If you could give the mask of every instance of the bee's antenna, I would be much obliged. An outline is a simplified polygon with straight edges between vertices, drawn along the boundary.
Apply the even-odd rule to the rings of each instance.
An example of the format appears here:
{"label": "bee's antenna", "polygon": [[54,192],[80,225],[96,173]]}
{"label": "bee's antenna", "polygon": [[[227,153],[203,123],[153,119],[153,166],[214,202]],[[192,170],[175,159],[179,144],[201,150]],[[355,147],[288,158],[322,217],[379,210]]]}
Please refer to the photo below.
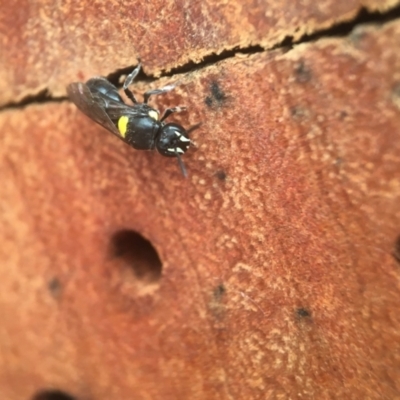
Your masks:
{"label": "bee's antenna", "polygon": [[187,178],[188,176],[186,168],[178,152],[175,149],[175,153],[178,160],[179,166],[184,177]]}
{"label": "bee's antenna", "polygon": [[191,127],[187,130],[186,131],[187,135],[188,134],[199,128],[202,124],[201,122],[200,122],[196,124]]}

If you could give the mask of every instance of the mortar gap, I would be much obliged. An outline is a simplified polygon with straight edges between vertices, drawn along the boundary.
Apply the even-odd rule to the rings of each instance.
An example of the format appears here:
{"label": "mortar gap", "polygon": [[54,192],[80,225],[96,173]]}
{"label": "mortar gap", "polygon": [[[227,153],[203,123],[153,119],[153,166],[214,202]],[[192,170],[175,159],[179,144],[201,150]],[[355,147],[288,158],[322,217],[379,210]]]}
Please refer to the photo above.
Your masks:
{"label": "mortar gap", "polygon": [[54,97],[50,94],[47,88],[41,90],[34,94],[30,94],[24,97],[20,101],[14,102],[10,102],[0,107],[0,112],[6,110],[19,109],[34,104],[53,103],[62,102],[68,99],[66,96]]}

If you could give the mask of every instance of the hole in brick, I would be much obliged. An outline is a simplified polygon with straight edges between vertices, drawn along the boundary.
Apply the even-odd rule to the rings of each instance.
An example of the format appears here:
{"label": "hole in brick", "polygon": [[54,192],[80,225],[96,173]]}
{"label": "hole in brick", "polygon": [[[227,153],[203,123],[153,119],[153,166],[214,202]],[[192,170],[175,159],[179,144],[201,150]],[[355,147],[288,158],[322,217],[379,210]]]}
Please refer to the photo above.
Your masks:
{"label": "hole in brick", "polygon": [[309,318],[311,317],[311,313],[308,309],[304,308],[298,308],[297,310],[296,308],[296,313],[297,317],[302,318]]}
{"label": "hole in brick", "polygon": [[146,283],[155,283],[160,279],[162,270],[162,264],[157,252],[151,243],[140,234],[132,230],[122,230],[113,235],[111,246],[111,252],[113,257],[118,258],[122,261],[124,267],[132,270],[136,278]]}
{"label": "hole in brick", "polygon": [[400,263],[400,236],[398,236],[394,244],[393,255],[396,260]]}
{"label": "hole in brick", "polygon": [[77,400],[77,398],[65,392],[58,390],[42,390],[34,395],[31,400]]}

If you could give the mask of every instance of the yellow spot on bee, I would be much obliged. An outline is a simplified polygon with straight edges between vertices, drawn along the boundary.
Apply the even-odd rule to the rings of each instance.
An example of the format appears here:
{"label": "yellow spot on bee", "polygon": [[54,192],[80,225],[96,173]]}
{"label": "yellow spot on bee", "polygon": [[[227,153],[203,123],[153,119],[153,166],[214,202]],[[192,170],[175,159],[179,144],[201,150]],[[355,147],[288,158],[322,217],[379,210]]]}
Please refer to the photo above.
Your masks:
{"label": "yellow spot on bee", "polygon": [[129,119],[127,116],[123,116],[119,118],[118,123],[118,129],[122,137],[125,138],[127,130],[127,126],[129,121]]}
{"label": "yellow spot on bee", "polygon": [[153,119],[156,120],[158,120],[159,116],[158,112],[154,110],[150,110],[152,111],[149,111],[148,115]]}

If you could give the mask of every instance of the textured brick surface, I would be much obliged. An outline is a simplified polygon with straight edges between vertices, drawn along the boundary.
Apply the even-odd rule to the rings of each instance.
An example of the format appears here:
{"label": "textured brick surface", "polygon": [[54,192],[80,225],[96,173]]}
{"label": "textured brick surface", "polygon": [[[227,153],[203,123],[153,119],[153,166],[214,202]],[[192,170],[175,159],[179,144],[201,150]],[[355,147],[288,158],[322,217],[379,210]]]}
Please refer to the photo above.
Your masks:
{"label": "textured brick surface", "polygon": [[328,28],[336,23],[351,19],[362,9],[373,11],[383,11],[399,4],[399,0],[308,0],[302,2],[267,0],[239,0],[216,3],[212,0],[194,2],[190,0],[136,1],[96,0],[87,2],[67,0],[56,2],[52,0],[17,0],[10,6],[2,7],[0,14],[0,106],[47,89],[54,96],[64,95],[66,85],[71,81],[87,79],[94,75],[107,75],[121,68],[136,64],[139,56],[143,60],[146,72],[159,77],[161,72],[192,61],[198,62],[208,55],[239,47],[243,48],[254,45],[270,48],[279,43],[286,37],[300,38],[304,34]]}
{"label": "textured brick surface", "polygon": [[[188,74],[156,82],[157,86],[180,78],[180,87],[157,100],[160,108],[178,104],[189,106],[189,111],[177,117],[186,127],[202,120],[203,126],[192,134],[197,147],[184,156],[190,178],[183,180],[175,161],[152,153],[135,151],[87,119],[68,102],[28,106],[24,109],[3,111],[0,116],[0,227],[0,278],[0,397],[9,400],[30,399],[39,389],[59,388],[81,399],[329,399],[393,399],[399,397],[400,337],[399,262],[393,255],[400,232],[400,53],[400,22],[358,28],[347,38],[325,39],[297,46],[285,53],[279,51],[236,57]],[[114,235],[129,228],[149,239],[158,252],[163,266],[161,278],[135,275],[124,257],[110,251]],[[156,261],[143,255],[144,268],[155,268]],[[147,58],[151,71],[161,67]]]}

